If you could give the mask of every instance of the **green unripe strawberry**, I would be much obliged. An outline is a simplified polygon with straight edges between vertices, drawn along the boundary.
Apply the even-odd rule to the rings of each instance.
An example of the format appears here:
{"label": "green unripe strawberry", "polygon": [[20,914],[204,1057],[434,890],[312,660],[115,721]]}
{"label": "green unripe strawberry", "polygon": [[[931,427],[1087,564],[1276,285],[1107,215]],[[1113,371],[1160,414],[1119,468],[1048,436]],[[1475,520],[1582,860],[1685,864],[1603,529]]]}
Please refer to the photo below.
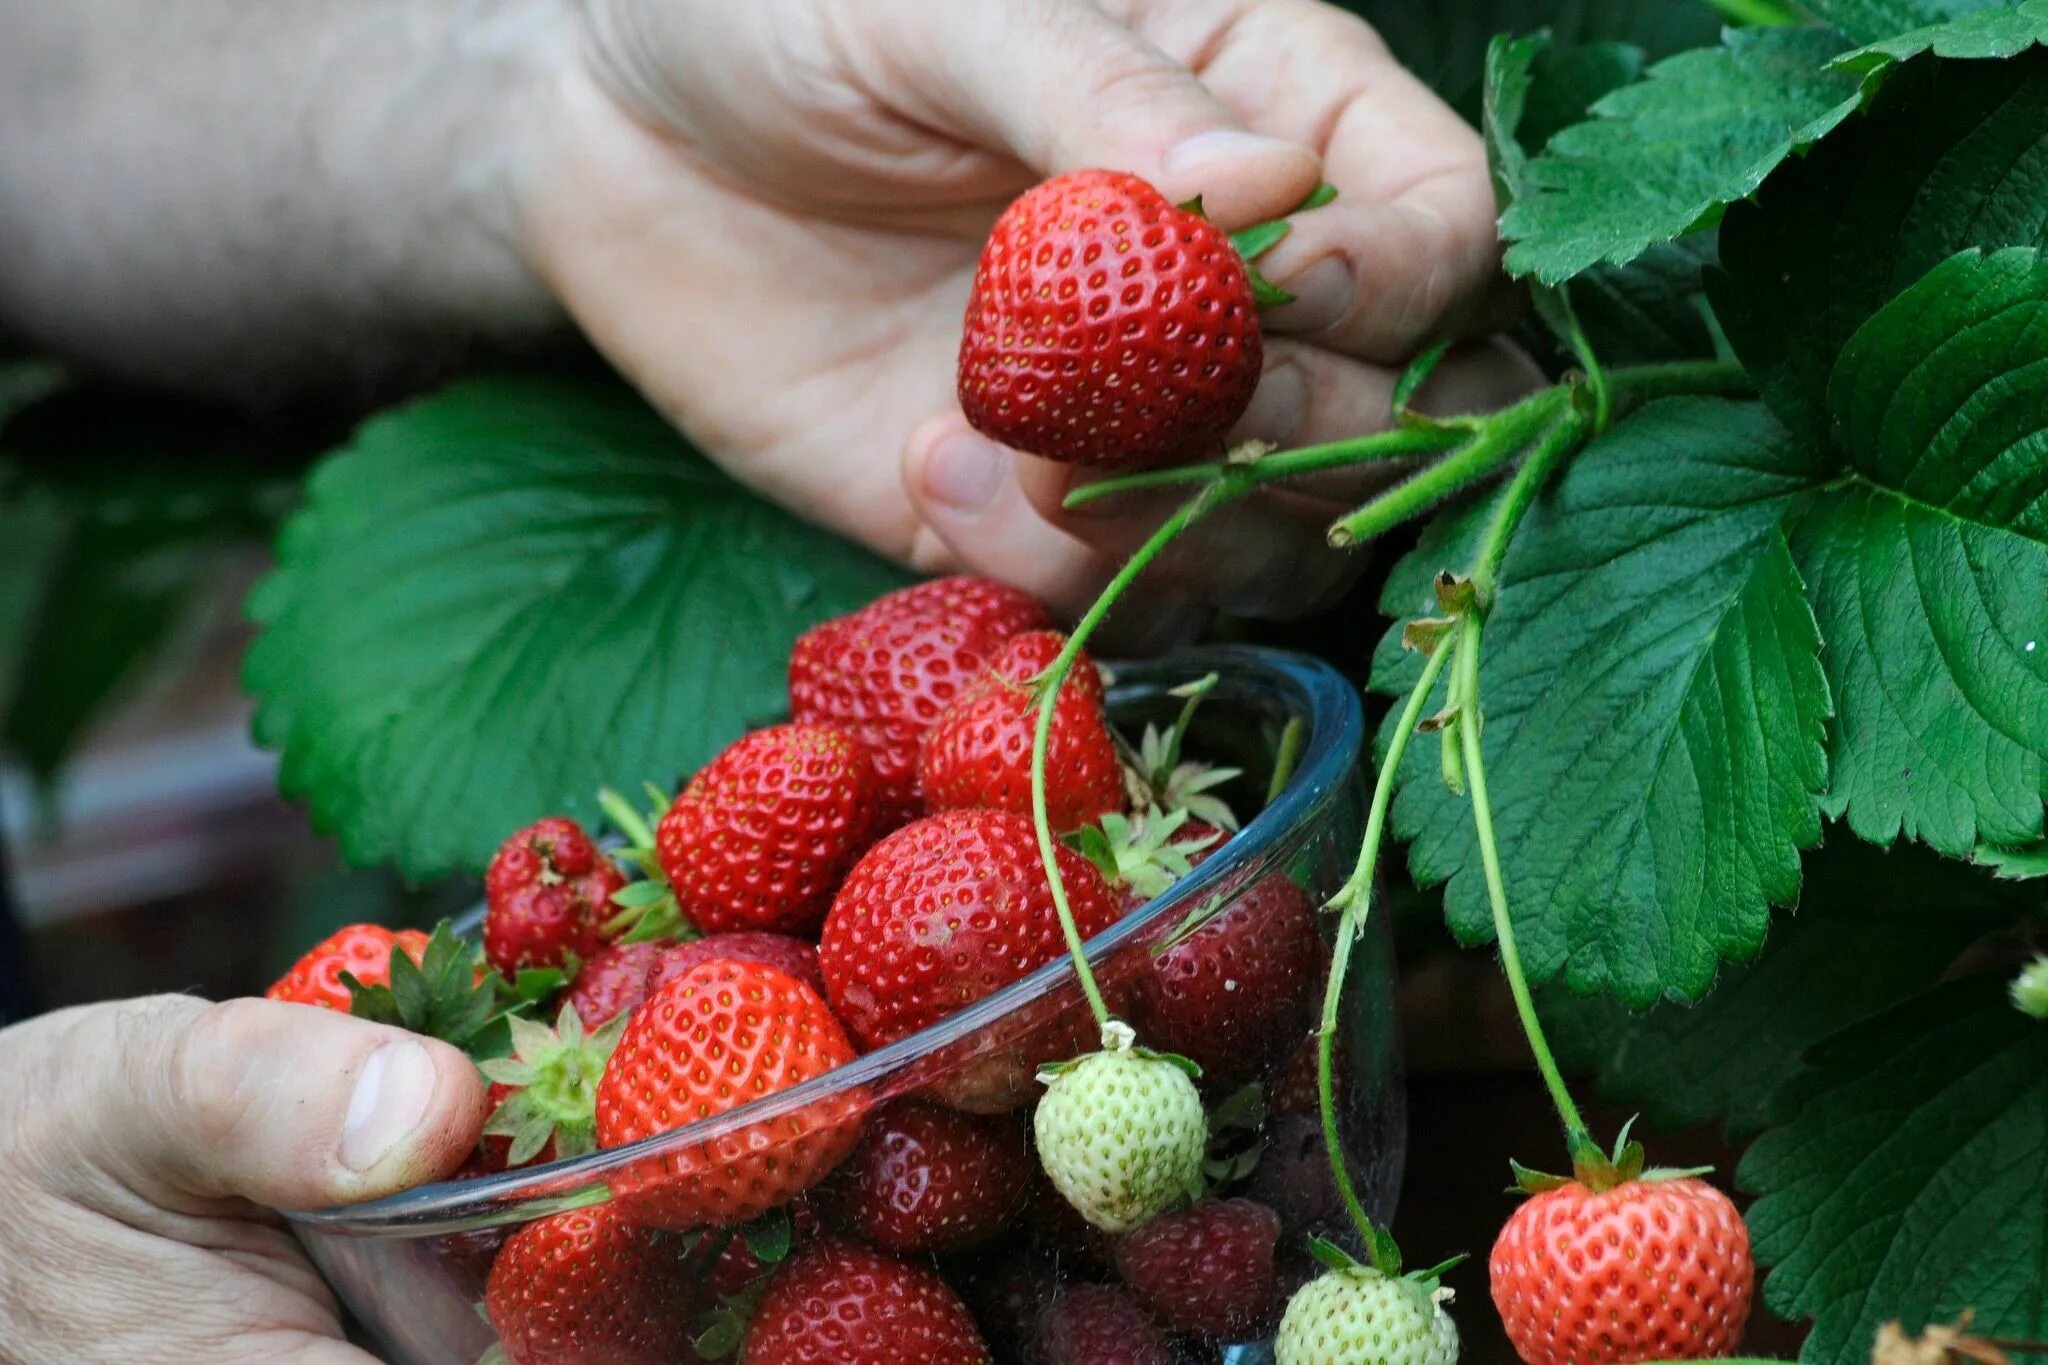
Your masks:
{"label": "green unripe strawberry", "polygon": [[1441,1305],[1450,1293],[1409,1278],[1391,1277],[1367,1265],[1329,1269],[1297,1291],[1287,1305],[1275,1342],[1277,1365],[1454,1365],[1460,1352],[1457,1327]]}
{"label": "green unripe strawberry", "polygon": [[1034,1128],[1041,1162],[1054,1187],[1090,1224],[1114,1233],[1140,1226],[1173,1204],[1181,1195],[1199,1189],[1208,1134],[1205,1113],[1187,1063],[1134,1048],[1129,1027],[1113,1021],[1104,1028],[1104,1050],[1040,1073],[1048,1088],[1035,1109]]}

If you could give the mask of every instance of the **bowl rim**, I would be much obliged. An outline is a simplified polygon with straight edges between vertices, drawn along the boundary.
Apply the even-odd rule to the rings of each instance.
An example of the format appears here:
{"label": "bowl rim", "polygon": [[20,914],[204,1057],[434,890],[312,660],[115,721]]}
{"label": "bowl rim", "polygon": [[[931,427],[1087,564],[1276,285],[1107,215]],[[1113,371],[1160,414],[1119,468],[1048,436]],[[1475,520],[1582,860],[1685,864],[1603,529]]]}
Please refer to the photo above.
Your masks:
{"label": "bowl rim", "polygon": [[[442,1180],[362,1203],[280,1212],[301,1230],[329,1235],[419,1237],[523,1221],[610,1199],[603,1177],[637,1161],[708,1141],[876,1082],[971,1035],[1066,984],[1074,977],[1072,962],[1064,955],[938,1022],[812,1079],[714,1116],[625,1145],[558,1162],[459,1181]],[[1211,857],[1159,896],[1123,916],[1084,945],[1093,965],[1168,916],[1178,916],[1224,882],[1291,852],[1291,845],[1341,793],[1363,751],[1365,725],[1359,692],[1339,671],[1313,656],[1265,646],[1215,645],[1177,651],[1153,660],[1108,665],[1110,705],[1216,672],[1212,700],[1276,700],[1307,724],[1307,736],[1287,787]]]}

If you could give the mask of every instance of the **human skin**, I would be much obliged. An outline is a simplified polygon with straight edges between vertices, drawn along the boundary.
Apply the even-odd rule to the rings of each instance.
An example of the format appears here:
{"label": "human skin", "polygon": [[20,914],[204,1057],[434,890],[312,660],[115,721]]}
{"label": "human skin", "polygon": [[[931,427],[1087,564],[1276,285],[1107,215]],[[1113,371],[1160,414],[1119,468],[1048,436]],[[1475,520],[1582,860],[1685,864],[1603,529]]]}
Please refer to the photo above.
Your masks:
{"label": "human skin", "polygon": [[[474,342],[530,343],[572,321],[665,413],[737,477],[801,513],[922,570],[990,573],[1074,613],[1173,504],[1165,497],[1111,499],[1063,512],[1076,472],[994,446],[967,429],[951,391],[960,317],[979,243],[1002,205],[1037,178],[1093,164],[1132,170],[1232,227],[1284,213],[1323,178],[1340,190],[1260,264],[1300,301],[1269,313],[1267,374],[1240,433],[1291,446],[1381,428],[1397,366],[1429,339],[1481,333],[1501,317],[1490,186],[1478,137],[1396,63],[1367,25],[1313,0],[444,0],[81,0],[0,2],[0,326],[117,372],[188,388],[263,398],[428,369]],[[1118,614],[1153,643],[1184,634],[1212,608],[1282,615],[1320,606],[1348,582],[1354,562],[1323,547],[1322,527],[1387,474],[1338,473],[1248,499],[1184,539],[1143,582],[1144,604]],[[1440,411],[1490,408],[1532,382],[1526,362],[1494,343],[1477,343],[1437,373],[1425,396]]]}

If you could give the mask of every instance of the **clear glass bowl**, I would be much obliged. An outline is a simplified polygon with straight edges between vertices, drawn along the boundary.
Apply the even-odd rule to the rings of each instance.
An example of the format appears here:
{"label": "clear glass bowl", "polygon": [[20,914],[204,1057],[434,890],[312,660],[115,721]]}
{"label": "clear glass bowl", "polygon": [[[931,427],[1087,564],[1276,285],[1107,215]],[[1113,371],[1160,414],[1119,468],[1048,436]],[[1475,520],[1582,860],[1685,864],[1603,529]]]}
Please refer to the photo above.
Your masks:
{"label": "clear glass bowl", "polygon": [[[1086,1009],[1068,961],[1060,959],[941,1022],[798,1087],[630,1146],[487,1178],[432,1184],[372,1203],[286,1214],[301,1242],[341,1298],[396,1365],[468,1365],[496,1341],[479,1305],[495,1248],[521,1223],[608,1199],[653,1157],[701,1158],[707,1146],[769,1120],[806,1112],[861,1113],[901,1096],[988,1093],[975,1076],[1025,1074],[1050,1040],[1085,1035]],[[1276,799],[1171,890],[1128,914],[1088,944],[1088,957],[1109,990],[1143,954],[1191,917],[1218,913],[1270,876],[1287,876],[1320,906],[1348,875],[1361,838],[1364,804],[1358,768],[1366,731],[1356,690],[1334,670],[1309,657],[1255,648],[1217,647],[1114,668],[1109,709],[1128,735],[1170,720],[1182,704],[1169,689],[1214,672],[1219,680],[1202,708],[1188,752],[1245,769],[1228,793],[1239,811],[1258,809],[1282,744],[1299,744],[1293,773]],[[1340,1123],[1362,1198],[1376,1217],[1388,1217],[1399,1190],[1405,1143],[1405,1097],[1400,1074],[1391,950],[1383,919],[1378,916],[1352,957],[1340,1022]],[[1255,1131],[1264,1148],[1247,1193],[1274,1206],[1283,1219],[1283,1270],[1290,1283],[1311,1273],[1302,1251],[1309,1233],[1351,1241],[1324,1159],[1319,1121],[1297,1107],[1265,1116]],[[1100,1279],[1099,1251],[1092,1268],[1089,1255],[1058,1255],[1059,1275]],[[997,1360],[1018,1358],[999,1325],[984,1322]],[[1304,1019],[1312,1018],[1323,989],[1321,979],[1302,982]],[[1004,1250],[1001,1242],[963,1257],[984,1269]],[[1269,1097],[1287,1091],[1282,1066],[1265,1075]],[[1249,1352],[1208,1347],[1208,1357],[1260,1358],[1256,1343]]]}

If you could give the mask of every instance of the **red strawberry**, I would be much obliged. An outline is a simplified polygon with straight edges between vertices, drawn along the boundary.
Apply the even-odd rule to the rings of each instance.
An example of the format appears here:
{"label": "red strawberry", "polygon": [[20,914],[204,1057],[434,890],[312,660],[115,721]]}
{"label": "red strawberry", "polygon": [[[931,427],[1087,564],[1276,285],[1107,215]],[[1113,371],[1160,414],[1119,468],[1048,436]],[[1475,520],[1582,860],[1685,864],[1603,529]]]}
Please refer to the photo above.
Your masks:
{"label": "red strawberry", "polygon": [[875,1246],[901,1253],[956,1250],[987,1241],[1005,1230],[1019,1213],[1031,1188],[1033,1168],[1020,1125],[1005,1117],[979,1117],[912,1099],[897,1100],[879,1111],[840,1176],[838,1214],[845,1228]]}
{"label": "red strawberry", "polygon": [[991,1358],[964,1303],[930,1270],[851,1243],[824,1240],[794,1254],[775,1275],[754,1314],[742,1351],[744,1361],[781,1365],[983,1365]]}
{"label": "red strawberry", "polygon": [[522,967],[560,967],[570,954],[588,959],[603,943],[602,927],[610,914],[610,898],[625,885],[625,878],[575,821],[562,817],[548,817],[512,834],[497,851],[486,873],[487,912],[484,927],[485,958],[508,978]]}
{"label": "red strawberry", "polygon": [[1732,1355],[1740,1341],[1751,1305],[1754,1266],[1747,1227],[1728,1197],[1702,1180],[1691,1178],[1630,1180],[1598,1193],[1574,1179],[1531,1197],[1508,1220],[1492,1250],[1489,1267],[1493,1298],[1515,1350],[1528,1365],[1573,1365],[1665,1359],[1702,1359]]}
{"label": "red strawberry", "polygon": [[1202,1068],[1205,1086],[1229,1088],[1255,1077],[1295,1049],[1312,1026],[1321,944],[1314,907],[1307,894],[1282,872],[1267,873],[1200,926],[1182,930],[1148,958],[1138,978],[1141,1002],[1137,1025],[1150,1045],[1188,1056]]}
{"label": "red strawberry", "polygon": [[352,996],[340,979],[341,973],[350,972],[364,987],[388,984],[391,953],[400,948],[417,963],[424,958],[429,936],[417,930],[392,931],[378,924],[357,924],[344,927],[310,949],[266,993],[267,999],[319,1006],[349,1013]]}
{"label": "red strawberry", "polygon": [[957,374],[958,397],[971,425],[994,440],[1048,459],[1086,465],[1126,465],[1220,456],[1225,435],[1246,409],[1260,376],[1263,346],[1248,272],[1226,233],[1195,212],[1175,206],[1144,180],[1113,170],[1079,170],[1048,180],[1014,201],[998,219],[983,249],[967,306]]}
{"label": "red strawberry", "polygon": [[1018,633],[1051,625],[1043,610],[1025,594],[986,579],[951,576],[888,594],[858,612],[820,624],[797,639],[788,672],[792,717],[796,722],[839,725],[868,750],[878,783],[878,831],[893,828],[918,815],[917,766],[921,736],[958,689],[978,673],[1004,641]]}
{"label": "red strawberry", "polygon": [[[1030,761],[1039,707],[1030,684],[1055,662],[1067,639],[1056,631],[1032,631],[1006,641],[985,670],[948,703],[924,738],[919,769],[925,801],[932,810],[981,807],[1032,813]],[[1078,656],[1055,701],[1046,765],[1049,822],[1056,833],[1069,831],[1121,809],[1125,802],[1122,770],[1104,711],[1101,678],[1085,651]]]}
{"label": "red strawberry", "polygon": [[[1030,820],[1009,812],[949,811],[919,821],[883,839],[849,873],[828,916],[819,950],[830,1000],[852,1034],[867,1048],[881,1047],[941,1019],[1065,953],[1066,948]],[[1091,863],[1062,846],[1056,855],[1075,921],[1085,936],[1103,930],[1119,916],[1115,898]]]}
{"label": "red strawberry", "polygon": [[[853,1060],[855,1053],[839,1023],[813,991],[781,971],[754,963],[719,960],[700,964],[654,993],[631,1017],[599,1085],[595,1107],[599,1146],[613,1148],[733,1109],[803,1082]],[[672,1228],[738,1224],[788,1201],[827,1174],[859,1139],[860,1095],[843,1095],[639,1162],[613,1178],[615,1202],[639,1223]]]}
{"label": "red strawberry", "polygon": [[609,943],[581,965],[561,1002],[574,1008],[588,1029],[596,1030],[620,1014],[637,1008],[649,992],[649,975],[668,945],[657,942]]}
{"label": "red strawberry", "polygon": [[826,993],[816,948],[811,944],[786,935],[761,932],[731,932],[669,946],[660,951],[645,980],[650,994],[699,964],[708,961],[727,960],[757,963],[777,968],[822,996]]}
{"label": "red strawberry", "polygon": [[688,1351],[692,1296],[676,1246],[626,1222],[612,1205],[598,1205],[528,1223],[507,1239],[491,1270],[484,1297],[487,1315],[512,1365],[660,1365],[695,1355]]}
{"label": "red strawberry", "polygon": [[1078,1284],[1065,1287],[1046,1309],[1040,1322],[1035,1359],[1038,1365],[1174,1365],[1175,1356],[1160,1328],[1126,1291],[1110,1286]]}
{"label": "red strawberry", "polygon": [[746,930],[796,932],[815,928],[829,906],[834,888],[877,833],[878,787],[870,757],[850,734],[832,725],[788,724],[753,732],[727,748],[694,776],[660,821],[656,834],[656,853],[685,919],[706,933]]}
{"label": "red strawberry", "polygon": [[1273,1326],[1283,1302],[1275,1272],[1275,1252],[1283,1226],[1274,1210],[1247,1199],[1210,1199],[1160,1216],[1118,1240],[1115,1255],[1117,1270],[1138,1299],[1173,1330],[1217,1339],[1242,1340]]}

